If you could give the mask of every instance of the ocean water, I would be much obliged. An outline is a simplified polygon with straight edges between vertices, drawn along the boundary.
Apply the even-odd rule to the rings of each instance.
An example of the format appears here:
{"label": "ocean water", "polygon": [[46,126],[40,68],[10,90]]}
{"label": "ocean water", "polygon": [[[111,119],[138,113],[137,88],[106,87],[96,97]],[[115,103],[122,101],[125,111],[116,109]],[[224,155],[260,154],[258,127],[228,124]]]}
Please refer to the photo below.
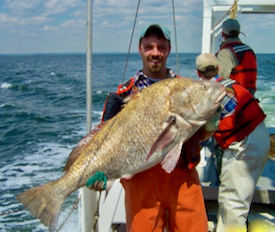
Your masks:
{"label": "ocean water", "polygon": [[[86,133],[86,54],[46,55],[6,55],[0,56],[0,160],[0,231],[49,231],[26,210],[21,210],[23,206],[14,198],[23,191],[35,186],[57,179],[62,176],[62,169],[71,150]],[[126,54],[94,54],[92,62],[92,118],[93,126],[99,123],[101,117],[104,102],[109,92],[114,91],[122,81],[126,59]],[[255,96],[260,100],[260,104],[267,115],[266,124],[270,127],[275,127],[275,54],[258,54],[258,90]],[[179,54],[179,75],[197,78],[195,67],[195,59],[198,54]],[[125,80],[133,76],[142,65],[138,54],[131,54],[128,63]],[[77,196],[77,192],[69,197],[62,208],[58,226],[66,219]],[[74,211],[72,215],[65,224],[60,231],[75,231],[79,230],[78,217],[78,212]],[[167,66],[177,71],[175,54],[171,54]]]}

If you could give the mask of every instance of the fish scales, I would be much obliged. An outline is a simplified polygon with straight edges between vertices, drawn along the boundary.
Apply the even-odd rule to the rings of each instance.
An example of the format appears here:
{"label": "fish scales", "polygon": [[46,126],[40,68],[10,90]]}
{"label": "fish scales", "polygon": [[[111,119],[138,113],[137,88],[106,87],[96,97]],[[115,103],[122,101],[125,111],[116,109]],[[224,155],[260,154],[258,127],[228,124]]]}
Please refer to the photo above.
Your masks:
{"label": "fish scales", "polygon": [[[118,143],[119,146],[112,150],[118,152],[122,155],[125,154],[125,159],[133,165],[139,164],[142,157],[143,161],[144,161],[150,149],[150,143],[152,144],[156,139],[161,132],[161,127],[160,125],[162,120],[152,120],[152,113],[154,116],[162,111],[162,109],[165,105],[163,101],[159,102],[148,99],[142,95],[138,94],[135,99],[133,99],[128,103],[127,107],[132,111],[132,110],[136,112],[132,117],[127,117],[126,121],[118,121],[123,123],[123,125],[117,124],[119,125],[113,127],[114,131],[113,138],[116,139],[115,134],[119,136],[117,141],[124,139],[123,143]],[[126,165],[120,161],[122,174],[125,169]],[[135,155],[138,152],[146,155],[142,156],[144,157]],[[148,110],[148,103],[152,106]],[[138,141],[136,139],[137,135],[140,137]],[[136,104],[136,100],[138,103],[143,102],[143,104]],[[127,125],[127,129],[121,129]],[[127,157],[133,156],[131,160]],[[122,115],[117,115],[124,117],[123,113]],[[155,127],[157,123],[158,127]],[[120,159],[122,157],[117,157]],[[157,121],[158,123],[154,122]]]}
{"label": "fish scales", "polygon": [[17,196],[17,199],[24,204],[27,209],[45,225],[52,231],[55,229],[59,213],[62,205],[67,196],[85,185],[88,179],[98,171],[103,172],[107,177],[108,182],[107,186],[111,186],[112,182],[117,178],[128,178],[161,162],[163,167],[168,173],[173,170],[179,158],[182,144],[195,133],[198,129],[204,125],[207,121],[216,111],[219,106],[221,101],[225,94],[225,90],[220,84],[193,80],[189,78],[174,78],[160,81],[131,96],[131,99],[119,113],[102,125],[96,133],[87,135],[78,144],[72,151],[65,167],[65,174],[60,178],[56,180],[28,190]]}

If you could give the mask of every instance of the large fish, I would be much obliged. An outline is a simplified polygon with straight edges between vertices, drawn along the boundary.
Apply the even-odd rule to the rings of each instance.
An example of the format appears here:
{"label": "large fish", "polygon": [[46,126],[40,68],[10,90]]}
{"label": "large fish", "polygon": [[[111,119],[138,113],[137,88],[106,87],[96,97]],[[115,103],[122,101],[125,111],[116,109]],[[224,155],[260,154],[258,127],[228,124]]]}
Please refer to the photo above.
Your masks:
{"label": "large fish", "polygon": [[225,89],[220,84],[207,81],[201,81],[188,78],[171,78],[156,83],[132,95],[131,99],[121,111],[98,130],[95,134],[91,134],[84,137],[72,151],[65,167],[66,173],[59,179],[28,190],[17,196],[18,200],[23,203],[29,211],[52,231],[55,229],[59,213],[64,200],[73,192],[85,185],[88,179],[98,171],[103,172],[107,177],[109,187],[116,178],[128,178],[161,162],[164,170],[169,173],[173,170],[177,163],[180,156],[182,144],[193,135],[196,131],[206,123],[209,118],[213,115],[220,105],[221,101],[225,94]]}

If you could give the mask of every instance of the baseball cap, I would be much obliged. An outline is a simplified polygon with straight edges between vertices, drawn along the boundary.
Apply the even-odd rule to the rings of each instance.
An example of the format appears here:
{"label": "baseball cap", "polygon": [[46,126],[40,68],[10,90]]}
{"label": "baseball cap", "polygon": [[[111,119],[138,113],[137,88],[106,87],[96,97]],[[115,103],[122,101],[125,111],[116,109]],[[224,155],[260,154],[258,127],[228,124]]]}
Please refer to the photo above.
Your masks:
{"label": "baseball cap", "polygon": [[156,30],[156,29],[161,31],[165,38],[170,41],[170,33],[169,29],[159,24],[152,24],[144,28],[143,29],[140,35],[140,39],[141,39],[151,30]]}
{"label": "baseball cap", "polygon": [[204,72],[212,70],[216,70],[218,66],[218,61],[215,55],[208,53],[204,53],[197,56],[196,61],[196,67],[198,71]]}
{"label": "baseball cap", "polygon": [[240,32],[240,26],[239,22],[235,19],[228,19],[225,21],[224,22],[222,26],[222,30],[224,34],[231,36],[238,36]]}

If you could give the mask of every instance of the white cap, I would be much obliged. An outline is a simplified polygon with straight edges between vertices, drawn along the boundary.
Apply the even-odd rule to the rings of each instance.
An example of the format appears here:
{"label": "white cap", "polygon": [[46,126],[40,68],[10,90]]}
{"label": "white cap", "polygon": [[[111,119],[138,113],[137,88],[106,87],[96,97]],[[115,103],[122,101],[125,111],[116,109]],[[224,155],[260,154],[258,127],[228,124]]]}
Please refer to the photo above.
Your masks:
{"label": "white cap", "polygon": [[208,53],[202,53],[204,54],[200,54],[196,59],[196,67],[198,71],[204,72],[210,70],[217,69],[218,65],[218,61],[215,55]]}

